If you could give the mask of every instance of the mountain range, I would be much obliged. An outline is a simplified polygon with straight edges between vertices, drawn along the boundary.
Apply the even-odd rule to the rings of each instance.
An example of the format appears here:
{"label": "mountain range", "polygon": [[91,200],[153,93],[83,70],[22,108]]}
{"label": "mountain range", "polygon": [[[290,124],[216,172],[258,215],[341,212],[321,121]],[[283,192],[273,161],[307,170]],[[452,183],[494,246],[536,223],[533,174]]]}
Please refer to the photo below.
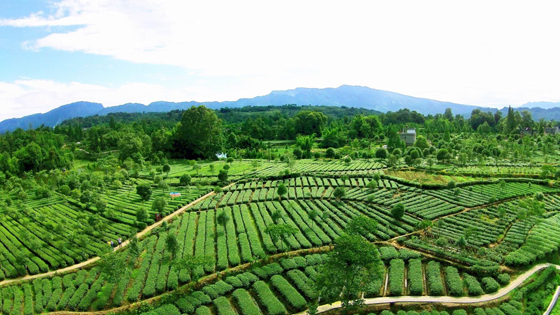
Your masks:
{"label": "mountain range", "polygon": [[[419,112],[426,115],[431,114],[443,113],[446,108],[451,108],[454,114],[469,116],[475,108],[496,113],[497,109],[463,104],[459,104],[409,96],[392,92],[374,89],[368,87],[343,85],[337,88],[298,88],[280,91],[274,91],[267,95],[250,98],[243,98],[236,101],[213,102],[199,102],[195,101],[181,102],[168,102],[160,101],[151,103],[147,105],[136,103],[129,103],[117,106],[105,107],[101,104],[88,102],[77,102],[61,106],[46,113],[29,115],[21,118],[12,118],[0,122],[0,133],[21,128],[25,129],[42,125],[53,127],[67,119],[120,112],[132,113],[137,112],[167,112],[173,110],[182,110],[201,104],[214,109],[226,107],[234,108],[248,106],[283,105],[287,104],[340,106],[364,108],[382,112],[395,111],[405,108]],[[518,108],[514,110],[530,110],[536,120],[542,118],[560,120],[560,103],[542,102],[526,103],[522,108]]]}

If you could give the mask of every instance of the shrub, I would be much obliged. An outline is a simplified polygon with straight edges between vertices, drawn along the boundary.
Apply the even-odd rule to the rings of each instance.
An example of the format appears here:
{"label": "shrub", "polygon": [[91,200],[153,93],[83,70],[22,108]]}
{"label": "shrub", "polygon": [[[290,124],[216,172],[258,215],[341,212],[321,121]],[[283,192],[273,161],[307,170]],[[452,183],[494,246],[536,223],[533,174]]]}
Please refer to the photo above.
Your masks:
{"label": "shrub", "polygon": [[275,288],[288,302],[292,306],[296,309],[301,310],[299,309],[304,309],[307,305],[306,301],[303,297],[286,279],[279,275],[274,275],[271,279],[271,283]]}
{"label": "shrub", "polygon": [[287,275],[297,287],[308,299],[313,300],[317,297],[317,293],[314,287],[314,282],[310,279],[302,272],[299,270],[291,270],[287,272]]}
{"label": "shrub", "polygon": [[449,295],[454,296],[459,296],[463,295],[463,283],[456,267],[449,266],[445,268],[445,278],[448,290]]}
{"label": "shrub", "polygon": [[57,289],[52,293],[51,298],[46,306],[47,310],[51,312],[56,310],[57,308],[57,304],[61,298],[62,296],[62,289]]}
{"label": "shrub", "polygon": [[490,277],[484,277],[482,280],[482,284],[485,292],[488,293],[492,293],[497,292],[500,287],[499,283],[494,279]]}
{"label": "shrub", "polygon": [[386,246],[388,247],[380,247],[379,250],[381,258],[386,261],[389,261],[393,259],[399,258],[399,254],[395,248],[390,246]]}
{"label": "shrub", "polygon": [[197,308],[196,313],[196,315],[212,315],[212,314],[209,308],[205,306],[200,306],[202,307]]}
{"label": "shrub", "polygon": [[389,287],[390,295],[397,296],[401,296],[403,292],[404,278],[404,261],[400,259],[394,259],[390,261],[389,274]]}
{"label": "shrub", "polygon": [[510,282],[510,278],[511,278],[509,274],[504,273],[499,275],[498,274],[497,280],[498,278],[498,282],[502,285],[506,285]]}
{"label": "shrub", "polygon": [[440,264],[435,261],[430,261],[427,266],[427,278],[428,284],[429,294],[435,296],[439,296],[443,295],[444,290],[440,270]]}
{"label": "shrub", "polygon": [[272,292],[265,282],[261,281],[258,281],[253,284],[253,288],[255,291],[258,298],[261,303],[267,310],[268,314],[273,315],[282,315],[289,314],[284,306],[276,297]]}
{"label": "shrub", "polygon": [[260,315],[262,314],[259,308],[255,303],[249,293],[244,289],[236,289],[232,295],[237,303],[240,309],[242,314],[247,315]]}
{"label": "shrub", "polygon": [[89,287],[86,283],[82,283],[79,287],[74,293],[68,303],[68,307],[72,309],[75,309],[78,305],[84,296],[87,292],[89,288]]}
{"label": "shrub", "polygon": [[243,282],[237,277],[235,276],[230,276],[226,277],[225,281],[231,285],[235,288],[240,288],[244,286]]}
{"label": "shrub", "polygon": [[181,298],[176,301],[175,300],[175,305],[184,313],[185,313],[189,314],[194,312],[195,310],[194,306],[185,298]]}
{"label": "shrub", "polygon": [[212,301],[215,306],[219,315],[236,315],[236,312],[233,310],[231,305],[226,297],[222,296]]}
{"label": "shrub", "polygon": [[422,295],[423,291],[423,286],[422,263],[422,259],[411,259],[409,262],[408,276],[408,280],[409,294],[412,295]]}
{"label": "shrub", "polygon": [[475,277],[465,273],[463,275],[464,281],[467,287],[468,293],[471,296],[478,296],[484,294],[484,290],[483,292],[481,285]]}

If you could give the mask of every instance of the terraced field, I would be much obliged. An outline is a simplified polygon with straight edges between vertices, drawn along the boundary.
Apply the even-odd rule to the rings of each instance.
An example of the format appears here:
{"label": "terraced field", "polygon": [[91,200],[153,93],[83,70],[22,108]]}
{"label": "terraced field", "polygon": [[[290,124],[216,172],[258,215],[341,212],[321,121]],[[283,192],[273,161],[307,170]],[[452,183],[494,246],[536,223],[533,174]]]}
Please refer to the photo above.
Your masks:
{"label": "terraced field", "polygon": [[[270,180],[249,180],[237,183],[191,207],[168,226],[159,228],[140,243],[140,255],[116,283],[108,282],[107,277],[96,268],[50,278],[39,278],[30,283],[2,287],[2,308],[6,314],[30,314],[56,310],[85,311],[110,309],[149,299],[183,287],[202,277],[211,276],[212,285],[196,286],[196,292],[186,294],[172,304],[162,306],[161,312],[195,314],[281,314],[301,312],[317,297],[312,284],[324,258],[322,253],[279,260],[275,263],[261,264],[271,256],[283,253],[296,254],[302,251],[326,250],[343,231],[350,219],[364,215],[378,221],[376,233],[364,235],[370,241],[393,245],[379,248],[385,264],[385,275],[379,279],[373,279],[364,292],[366,297],[384,296],[425,295],[475,296],[493,292],[508,281],[508,275],[499,275],[499,266],[490,256],[499,249],[509,250],[516,264],[528,263],[558,247],[554,234],[560,224],[557,220],[558,202],[557,189],[535,183],[515,182],[471,185],[455,189],[423,189],[383,178],[370,186],[370,177],[302,176],[293,178]],[[93,240],[85,244],[93,256],[105,246],[102,238],[118,236],[121,229],[130,228],[131,210],[141,204],[129,187],[105,194],[109,206],[120,212],[118,218],[97,217],[110,223],[104,233],[89,235]],[[61,220],[78,220],[80,213],[95,213],[95,209],[80,204],[76,201],[53,197],[44,205],[29,203],[31,211]],[[544,193],[544,216],[522,221],[517,214],[521,201],[537,192]],[[33,219],[24,224],[17,219],[2,221],[2,228],[18,241],[26,228],[38,231],[48,223]],[[435,243],[438,238],[445,237],[451,242],[464,235],[471,226],[479,228],[463,247],[446,247]],[[287,224],[295,228],[295,233],[276,240],[266,230],[271,224]],[[189,257],[205,259],[205,263],[190,269],[180,267],[172,262]],[[398,244],[458,262],[454,265],[427,257],[409,249],[394,249]],[[190,187],[190,197],[170,204],[165,212],[169,212],[204,192]],[[178,250],[174,255],[166,250],[166,239],[173,234],[178,241]],[[405,215],[396,220],[391,210],[398,203],[406,208]],[[2,263],[4,274],[17,275],[19,271],[12,265]],[[56,256],[70,264],[80,260],[69,254]],[[280,183],[286,184],[287,194],[281,198],[277,194]],[[433,219],[434,225],[426,231],[419,223]],[[342,187],[346,194],[339,200],[335,197],[334,190]],[[488,248],[484,255],[471,249],[480,247]],[[9,251],[6,247],[3,258],[10,263]],[[153,198],[160,193],[155,189]]]}
{"label": "terraced field", "polygon": [[[0,211],[3,218],[0,222],[0,279],[13,278],[29,274],[37,274],[72,265],[103,253],[108,247],[107,242],[112,239],[115,243],[118,238],[126,239],[138,230],[153,222],[156,212],[151,207],[152,200],[161,195],[161,191],[154,191],[149,201],[142,202],[132,186],[128,185],[116,190],[107,190],[100,194],[102,200],[106,201],[106,209],[101,213],[94,204],[85,204],[76,199],[61,194],[57,194],[49,198],[30,200],[22,204],[20,212],[10,207]],[[163,213],[170,213],[206,193],[208,189],[177,187],[173,189],[182,193],[182,199],[169,200]],[[143,222],[137,222],[136,213],[137,207],[145,207],[149,217]]]}

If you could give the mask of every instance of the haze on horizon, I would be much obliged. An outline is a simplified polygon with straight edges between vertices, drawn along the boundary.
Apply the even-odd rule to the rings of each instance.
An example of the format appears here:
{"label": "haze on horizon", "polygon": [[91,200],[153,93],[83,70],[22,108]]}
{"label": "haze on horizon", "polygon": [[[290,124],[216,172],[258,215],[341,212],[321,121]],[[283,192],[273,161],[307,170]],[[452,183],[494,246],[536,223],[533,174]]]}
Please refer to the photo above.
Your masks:
{"label": "haze on horizon", "polygon": [[557,40],[560,24],[556,16],[558,5],[552,1],[515,3],[507,1],[390,1],[304,1],[265,2],[261,1],[232,1],[80,0],[5,0],[0,3],[0,56],[2,63],[0,74],[0,120],[47,111],[64,104],[84,100],[112,106],[130,102],[149,103],[155,101],[221,101],[265,95],[272,91],[303,87],[335,87],[345,84],[366,86],[413,96],[464,104],[498,107],[536,101],[560,101],[560,44]]}

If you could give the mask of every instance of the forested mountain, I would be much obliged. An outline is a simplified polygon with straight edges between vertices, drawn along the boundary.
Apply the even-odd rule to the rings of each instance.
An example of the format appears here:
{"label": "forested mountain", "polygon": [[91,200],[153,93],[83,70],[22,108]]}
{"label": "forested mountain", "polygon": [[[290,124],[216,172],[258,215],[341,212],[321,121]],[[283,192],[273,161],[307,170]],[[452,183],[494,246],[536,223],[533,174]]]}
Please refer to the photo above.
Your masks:
{"label": "forested mountain", "polygon": [[[497,109],[446,102],[414,97],[391,92],[373,89],[368,87],[343,85],[337,88],[299,88],[282,91],[274,91],[267,95],[240,99],[236,101],[212,102],[199,102],[195,101],[183,102],[168,102],[160,101],[151,103],[147,105],[136,103],[129,103],[117,106],[107,107],[97,103],[79,102],[65,105],[44,114],[36,114],[20,118],[10,119],[0,122],[0,133],[21,128],[25,129],[42,125],[53,127],[65,120],[76,117],[101,116],[113,113],[163,113],[178,110],[185,110],[191,107],[203,104],[210,109],[237,108],[252,106],[279,106],[288,104],[303,105],[335,106],[339,107],[360,108],[381,112],[395,112],[404,108],[425,115],[443,113],[448,107],[454,113],[468,118],[474,109],[479,109],[485,112],[497,113]],[[549,108],[559,103],[538,102],[536,103],[527,103],[526,106],[513,109],[520,112],[524,110],[530,111],[535,119],[560,120],[560,108]],[[507,107],[500,110],[503,114],[507,114]],[[267,107],[262,111],[268,111]]]}
{"label": "forested mountain", "polygon": [[32,128],[36,128],[43,125],[52,127],[62,122],[62,121],[76,117],[82,117],[94,115],[104,108],[102,104],[87,102],[77,102],[61,106],[46,113],[41,114],[41,113],[31,115],[20,118],[14,118],[5,120],[0,123],[0,133],[3,133],[7,131],[12,131],[18,128],[27,129]]}
{"label": "forested mountain", "polygon": [[[267,95],[240,99],[236,101],[212,102],[201,102],[193,101],[176,103],[159,101],[146,105],[135,103],[129,103],[105,108],[100,104],[81,102],[65,105],[44,114],[37,114],[20,118],[7,120],[0,122],[0,132],[10,131],[19,128],[28,129],[30,122],[34,128],[43,125],[53,127],[64,120],[75,117],[84,117],[96,115],[104,115],[118,112],[133,113],[167,112],[175,110],[184,110],[197,105],[203,104],[207,107],[213,109],[226,108],[236,108],[248,106],[265,106],[272,105],[276,106],[288,104],[338,106],[362,108],[383,112],[394,111],[405,108],[424,114],[434,114],[443,112],[447,108],[451,108],[455,114],[468,115],[476,107],[413,97],[391,92],[373,89],[367,87],[343,85],[337,88],[318,89],[314,88],[299,88],[283,91],[274,91]],[[494,111],[496,109],[484,109]]]}

